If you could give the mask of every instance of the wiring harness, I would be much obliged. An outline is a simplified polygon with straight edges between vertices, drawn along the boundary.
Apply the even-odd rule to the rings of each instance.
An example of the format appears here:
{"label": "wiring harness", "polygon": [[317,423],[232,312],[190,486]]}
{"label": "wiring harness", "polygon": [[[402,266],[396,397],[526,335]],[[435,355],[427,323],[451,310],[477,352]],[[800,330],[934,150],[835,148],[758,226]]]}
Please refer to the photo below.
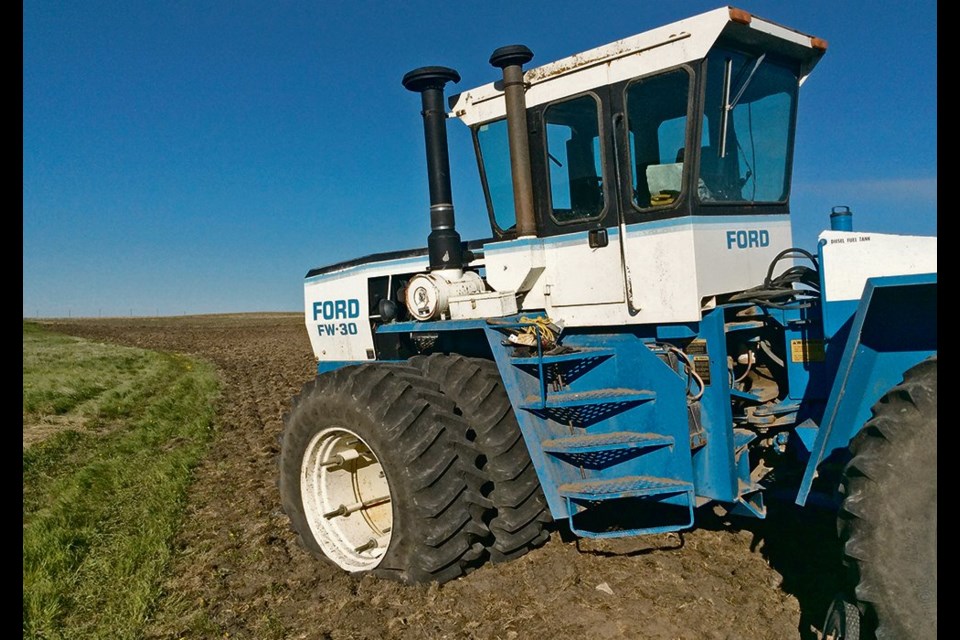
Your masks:
{"label": "wiring harness", "polygon": [[[729,300],[739,302],[749,302],[763,307],[780,308],[803,308],[811,306],[812,301],[820,297],[820,273],[816,257],[809,252],[799,248],[789,248],[779,253],[770,263],[763,284],[733,295]],[[805,258],[812,263],[812,267],[800,265],[791,266],[774,278],[773,273],[776,266],[782,259]]]}

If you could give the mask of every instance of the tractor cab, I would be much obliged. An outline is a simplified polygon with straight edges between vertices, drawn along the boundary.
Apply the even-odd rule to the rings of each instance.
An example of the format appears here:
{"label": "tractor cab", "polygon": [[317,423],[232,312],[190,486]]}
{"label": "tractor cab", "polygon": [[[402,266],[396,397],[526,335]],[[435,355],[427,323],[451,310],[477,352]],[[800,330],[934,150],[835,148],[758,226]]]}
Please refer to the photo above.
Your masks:
{"label": "tractor cab", "polygon": [[[607,228],[694,215],[778,215],[788,213],[790,178],[799,85],[826,50],[826,43],[735,9],[723,8],[524,72],[525,109],[537,236],[547,237],[596,228]],[[450,98],[452,112],[471,127],[494,236],[499,240],[517,237],[511,160],[503,82],[495,82]]]}

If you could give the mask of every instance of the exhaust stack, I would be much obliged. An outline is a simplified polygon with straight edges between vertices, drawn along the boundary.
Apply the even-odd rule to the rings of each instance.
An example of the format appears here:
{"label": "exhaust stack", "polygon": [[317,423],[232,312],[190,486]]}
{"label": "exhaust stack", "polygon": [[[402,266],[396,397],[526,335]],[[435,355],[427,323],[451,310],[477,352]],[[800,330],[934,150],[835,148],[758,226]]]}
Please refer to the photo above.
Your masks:
{"label": "exhaust stack", "polygon": [[502,69],[506,110],[517,228],[517,237],[536,236],[536,223],[534,213],[529,142],[526,117],[525,94],[522,65],[530,61],[533,56],[532,50],[523,45],[511,45],[497,48],[491,56],[489,61],[491,65]]}
{"label": "exhaust stack", "polygon": [[440,66],[429,66],[413,70],[404,75],[402,82],[406,90],[421,93],[427,161],[430,203],[431,232],[428,237],[428,251],[431,271],[458,271],[462,269],[461,239],[455,228],[454,210],[452,200],[444,102],[444,87],[447,82],[460,82],[460,74],[452,69]]}

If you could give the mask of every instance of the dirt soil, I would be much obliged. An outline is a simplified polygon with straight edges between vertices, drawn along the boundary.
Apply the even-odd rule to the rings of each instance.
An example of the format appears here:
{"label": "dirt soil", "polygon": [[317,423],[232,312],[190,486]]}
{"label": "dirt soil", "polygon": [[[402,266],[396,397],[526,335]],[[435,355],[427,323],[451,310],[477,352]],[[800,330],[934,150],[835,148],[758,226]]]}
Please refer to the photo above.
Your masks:
{"label": "dirt soil", "polygon": [[276,638],[307,639],[451,638],[521,640],[529,638],[752,639],[815,639],[839,576],[833,521],[827,514],[797,510],[786,501],[769,503],[767,520],[722,518],[706,507],[697,514],[697,527],[687,532],[611,541],[575,540],[561,525],[554,530],[548,543],[514,562],[484,566],[465,577],[441,586],[408,586],[367,577],[357,579],[301,550],[281,510],[276,481],[277,440],[290,399],[315,373],[315,365],[300,314],[243,314],[239,315],[50,321],[54,330],[99,341],[188,354],[213,362],[221,375],[223,392],[212,450],[196,471],[165,592],[147,633],[148,639],[226,638],[264,640]]}

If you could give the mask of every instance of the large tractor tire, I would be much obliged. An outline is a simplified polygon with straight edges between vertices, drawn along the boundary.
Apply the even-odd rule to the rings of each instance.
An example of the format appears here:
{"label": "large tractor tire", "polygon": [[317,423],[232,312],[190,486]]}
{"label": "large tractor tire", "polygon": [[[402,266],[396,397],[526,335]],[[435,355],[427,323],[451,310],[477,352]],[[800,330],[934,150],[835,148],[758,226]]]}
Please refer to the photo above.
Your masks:
{"label": "large tractor tire", "polygon": [[479,468],[489,481],[481,488],[481,495],[489,499],[492,505],[485,518],[492,536],[487,544],[491,563],[512,560],[545,543],[550,533],[543,527],[551,521],[545,497],[521,433],[520,428],[496,366],[492,361],[455,355],[434,354],[411,358],[410,363],[423,371],[426,377],[437,382],[444,394],[455,402],[457,410],[471,427],[467,434],[479,454]]}
{"label": "large tractor tire", "polygon": [[283,508],[303,546],[314,555],[354,574],[371,574],[408,583],[444,582],[461,576],[482,562],[485,550],[481,541],[490,534],[480,519],[472,515],[465,470],[458,443],[466,429],[465,421],[454,414],[454,404],[415,368],[378,363],[350,366],[322,375],[306,384],[286,416],[281,445],[279,486]]}
{"label": "large tractor tire", "polygon": [[822,640],[861,640],[860,628],[861,616],[859,609],[841,594],[835,597],[828,611],[823,629]]}
{"label": "large tractor tire", "polygon": [[852,457],[845,470],[841,488],[844,498],[839,520],[839,532],[844,545],[845,560],[852,571],[852,581],[868,627],[873,626],[879,640],[899,639],[924,640],[937,638],[937,361],[934,356],[909,370],[901,383],[889,391],[873,408],[873,416],[850,444]]}

